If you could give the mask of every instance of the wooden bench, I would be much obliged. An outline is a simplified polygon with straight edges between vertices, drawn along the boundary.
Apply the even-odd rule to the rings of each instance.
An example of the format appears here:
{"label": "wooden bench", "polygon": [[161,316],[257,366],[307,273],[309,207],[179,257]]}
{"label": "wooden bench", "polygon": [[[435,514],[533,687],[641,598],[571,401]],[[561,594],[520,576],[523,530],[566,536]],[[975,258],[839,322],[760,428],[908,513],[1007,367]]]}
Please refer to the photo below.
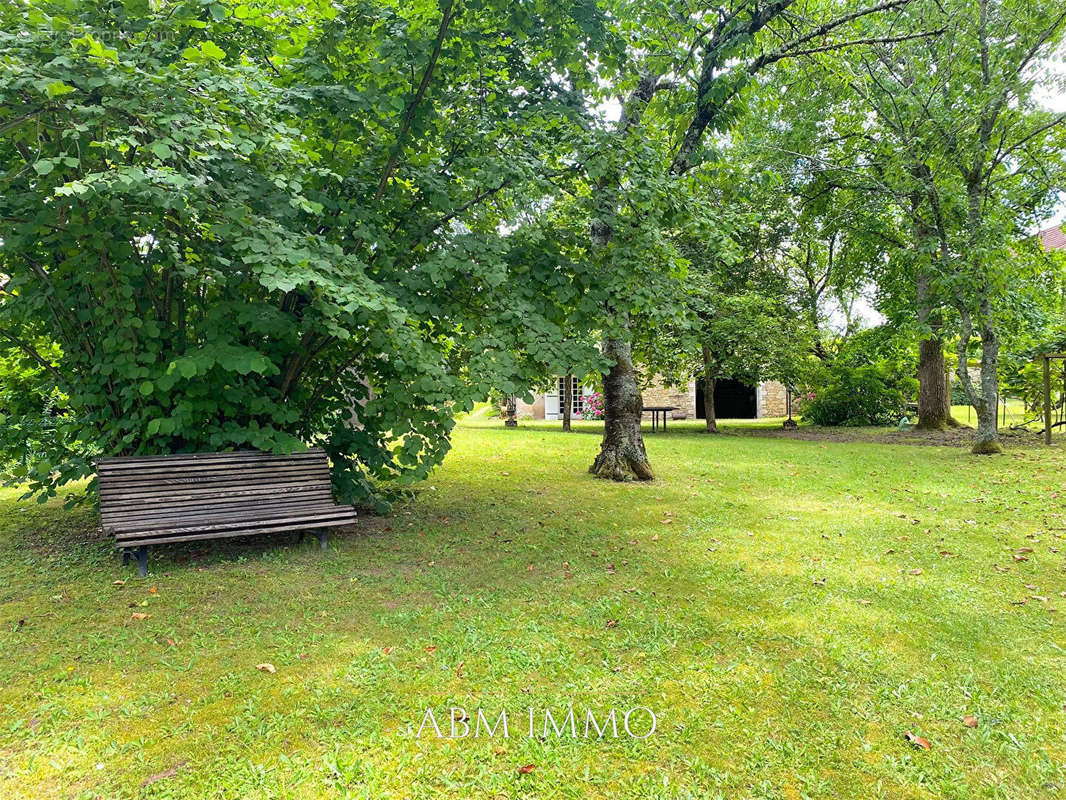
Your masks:
{"label": "wooden bench", "polygon": [[256,451],[241,451],[225,453],[106,458],[97,460],[101,521],[104,532],[113,536],[126,564],[135,550],[141,576],[147,575],[147,549],[149,545],[314,529],[324,550],[326,546],[326,528],[352,524],[357,518],[353,507],[337,505],[332,498],[329,465],[325,452],[317,448],[299,454],[278,455]]}

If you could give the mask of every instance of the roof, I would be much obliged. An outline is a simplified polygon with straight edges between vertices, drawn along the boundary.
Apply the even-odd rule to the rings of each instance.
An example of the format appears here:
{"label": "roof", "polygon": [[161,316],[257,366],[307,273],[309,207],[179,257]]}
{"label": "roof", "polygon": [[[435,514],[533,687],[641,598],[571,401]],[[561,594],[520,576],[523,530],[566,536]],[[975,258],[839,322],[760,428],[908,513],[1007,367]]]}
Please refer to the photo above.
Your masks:
{"label": "roof", "polygon": [[1039,232],[1038,235],[1045,251],[1061,249],[1066,248],[1066,232],[1064,232],[1063,225],[1058,225]]}

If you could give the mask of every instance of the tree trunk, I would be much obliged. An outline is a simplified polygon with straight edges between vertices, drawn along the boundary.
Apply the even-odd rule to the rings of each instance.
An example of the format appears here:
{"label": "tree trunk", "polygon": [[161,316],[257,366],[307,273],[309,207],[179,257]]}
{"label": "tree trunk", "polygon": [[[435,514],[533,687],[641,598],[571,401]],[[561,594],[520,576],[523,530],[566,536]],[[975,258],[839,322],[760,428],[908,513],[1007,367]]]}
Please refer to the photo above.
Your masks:
{"label": "tree trunk", "polygon": [[951,371],[948,367],[948,360],[945,354],[944,360],[945,374],[944,414],[944,421],[947,428],[957,428],[966,427],[963,423],[955,419],[952,413]]}
{"label": "tree trunk", "polygon": [[919,359],[918,376],[919,380],[917,428],[923,430],[942,430],[950,426],[950,389],[946,376],[942,341],[938,338],[922,339],[919,345]]}
{"label": "tree trunk", "polygon": [[998,339],[990,324],[982,328],[982,361],[980,375],[980,386],[983,403],[977,410],[978,426],[972,449],[974,454],[995,454],[1003,451],[998,432],[998,410],[999,406],[998,383],[998,356],[999,346]]}
{"label": "tree trunk", "polygon": [[603,352],[613,363],[603,382],[604,404],[604,433],[600,451],[589,471],[597,477],[621,481],[630,479],[649,480],[654,477],[645,449],[641,433],[642,399],[632,361],[630,342],[619,339],[609,339],[604,342]]}
{"label": "tree trunk", "polygon": [[998,432],[998,365],[999,343],[991,317],[991,306],[987,299],[981,302],[982,325],[981,330],[982,357],[979,387],[975,387],[967,369],[967,346],[972,336],[972,322],[968,311],[962,303],[957,306],[960,312],[961,334],[957,349],[957,375],[966,391],[969,400],[976,412],[978,420],[978,428],[971,450],[974,454],[993,454],[1003,452]]}
{"label": "tree trunk", "polygon": [[573,375],[567,374],[564,380],[565,381],[563,395],[562,399],[564,404],[563,411],[563,430],[567,432],[571,432],[571,420],[573,404]]}
{"label": "tree trunk", "polygon": [[714,400],[714,392],[716,382],[709,348],[703,344],[702,351],[704,370],[704,381],[703,392],[706,428],[706,433],[718,433]]}
{"label": "tree trunk", "polygon": [[[934,267],[941,264],[948,257],[945,248],[938,238],[936,226],[922,216],[923,199],[929,199],[935,210],[938,206],[936,199],[917,191],[911,198],[912,220],[916,244],[923,250],[929,250],[929,264],[919,259],[915,282],[917,322],[931,334],[920,341],[918,374],[919,384],[917,430],[942,430],[949,427],[959,427],[959,423],[952,417],[950,383],[946,374],[946,364],[940,332],[942,325],[942,314],[934,299],[932,284]],[[923,183],[928,183],[931,173],[929,167],[922,162],[912,166],[912,175]],[[940,245],[939,250],[933,243]]]}

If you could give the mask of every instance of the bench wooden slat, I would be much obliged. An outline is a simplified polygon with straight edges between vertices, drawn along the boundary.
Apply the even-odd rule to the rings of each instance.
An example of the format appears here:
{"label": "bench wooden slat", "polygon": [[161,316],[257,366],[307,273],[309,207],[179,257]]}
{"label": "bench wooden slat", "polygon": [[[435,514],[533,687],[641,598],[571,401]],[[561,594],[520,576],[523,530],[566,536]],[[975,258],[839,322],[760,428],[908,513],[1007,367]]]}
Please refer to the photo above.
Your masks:
{"label": "bench wooden slat", "polygon": [[132,491],[108,495],[108,508],[117,508],[158,503],[160,499],[170,499],[175,503],[201,504],[228,498],[233,498],[284,495],[307,492],[331,493],[331,485],[329,481],[318,480],[311,482],[268,484],[250,488],[218,487],[185,488],[178,490],[169,489],[165,492],[157,491]]}
{"label": "bench wooden slat", "polygon": [[197,480],[244,476],[260,476],[266,478],[273,476],[294,475],[309,475],[328,474],[328,469],[324,464],[310,465],[265,465],[255,464],[244,467],[214,465],[210,467],[169,470],[156,468],[135,472],[125,472],[118,475],[107,475],[109,486],[133,485],[141,485],[162,479],[168,482],[184,480]]}
{"label": "bench wooden slat", "polygon": [[100,498],[107,497],[109,503],[120,505],[125,502],[142,501],[155,501],[160,498],[188,499],[263,494],[284,494],[288,492],[308,491],[313,490],[330,492],[330,482],[324,478],[309,480],[302,477],[277,483],[256,483],[250,486],[238,483],[234,485],[214,484],[195,486],[163,486],[153,490],[146,486],[141,489],[131,489],[100,494]]}
{"label": "bench wooden slat", "polygon": [[280,454],[251,450],[243,450],[215,453],[202,453],[114,457],[98,460],[98,467],[104,471],[119,469],[132,465],[147,464],[172,464],[223,462],[246,460],[258,460],[262,461],[279,460],[297,461],[302,459],[321,460],[325,452],[320,448],[310,448],[306,451],[289,454]]}
{"label": "bench wooden slat", "polygon": [[[117,516],[113,516],[102,526],[106,533],[115,533],[125,530],[135,530],[143,528],[146,524],[161,527],[169,525],[175,522],[186,523],[205,521],[221,524],[231,520],[256,519],[261,520],[268,515],[276,515],[283,516],[294,509],[293,504],[288,502],[270,502],[272,503],[235,505],[225,508],[212,508],[191,512],[173,512],[167,515],[144,513]],[[331,499],[327,501],[319,500],[301,504],[297,508],[303,517],[319,512],[330,512],[336,510],[337,506]]]}
{"label": "bench wooden slat", "polygon": [[[156,544],[177,543],[193,541],[276,533],[290,531],[308,530],[309,526],[305,524],[288,524],[276,526],[266,526],[256,529],[244,529],[236,531],[218,531],[211,533],[200,533],[192,535],[157,537],[148,533],[135,537],[131,535],[117,541],[120,547],[136,547]],[[354,515],[352,519],[331,520],[315,521],[314,528],[320,528],[346,526],[354,524],[355,520]]]}
{"label": "bench wooden slat", "polygon": [[[252,514],[239,519],[228,517],[222,519],[219,524],[207,523],[195,525],[174,525],[175,520],[164,520],[162,525],[144,526],[141,530],[150,529],[153,534],[161,536],[172,534],[180,535],[205,531],[217,530],[221,528],[236,530],[245,527],[255,527],[262,526],[265,522],[283,524],[302,523],[309,527],[317,525],[315,514],[305,514],[293,512],[288,513],[282,512],[280,516],[267,516],[256,519]],[[345,516],[354,518],[355,512],[341,510],[335,513],[326,513],[318,516],[331,518]]]}
{"label": "bench wooden slat", "polygon": [[[195,498],[185,501],[177,501],[168,504],[168,514],[194,514],[217,509],[222,510],[244,506],[287,503],[291,506],[299,506],[318,502],[333,503],[332,498],[327,489],[313,492],[259,493],[234,497]],[[120,504],[113,504],[100,516],[103,520],[127,518],[144,515],[150,516],[159,513],[157,500],[137,502],[130,501]]]}
{"label": "bench wooden slat", "polygon": [[248,451],[214,454],[188,454],[102,459],[97,463],[102,528],[115,537],[117,547],[138,549],[138,561],[143,574],[147,567],[145,548],[150,544],[254,535],[264,533],[352,525],[358,518],[353,507],[339,505],[333,500],[328,460],[324,451],[316,448],[303,453],[284,455]]}

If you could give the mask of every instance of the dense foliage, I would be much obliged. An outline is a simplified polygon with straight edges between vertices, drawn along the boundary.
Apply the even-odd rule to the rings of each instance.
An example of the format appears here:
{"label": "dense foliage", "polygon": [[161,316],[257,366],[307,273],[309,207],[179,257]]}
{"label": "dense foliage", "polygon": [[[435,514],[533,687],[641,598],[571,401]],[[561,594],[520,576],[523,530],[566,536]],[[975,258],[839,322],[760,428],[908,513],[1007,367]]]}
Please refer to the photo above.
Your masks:
{"label": "dense foliage", "polygon": [[906,415],[906,404],[917,389],[917,382],[907,374],[901,374],[889,361],[861,366],[852,366],[842,363],[829,366],[816,388],[802,404],[803,420],[817,425],[836,426],[895,425]]}
{"label": "dense foliage", "polygon": [[[557,245],[539,238],[534,225],[500,237],[565,169],[566,135],[579,136],[587,111],[574,91],[597,28],[589,7],[517,9],[505,2],[473,6],[355,2],[342,6],[279,6],[262,17],[246,5],[192,0],[162,4],[77,2],[4,7],[0,46],[0,271],[8,277],[0,308],[0,335],[40,367],[51,392],[63,393],[72,412],[59,420],[59,434],[25,475],[41,493],[91,473],[93,456],[251,447],[285,452],[321,441],[334,459],[337,487],[344,499],[370,498],[374,479],[422,477],[446,452],[453,411],[486,396],[490,386],[517,391],[529,371],[562,359],[561,300],[588,289],[576,284]],[[11,406],[9,424],[26,424],[38,411]]]}

